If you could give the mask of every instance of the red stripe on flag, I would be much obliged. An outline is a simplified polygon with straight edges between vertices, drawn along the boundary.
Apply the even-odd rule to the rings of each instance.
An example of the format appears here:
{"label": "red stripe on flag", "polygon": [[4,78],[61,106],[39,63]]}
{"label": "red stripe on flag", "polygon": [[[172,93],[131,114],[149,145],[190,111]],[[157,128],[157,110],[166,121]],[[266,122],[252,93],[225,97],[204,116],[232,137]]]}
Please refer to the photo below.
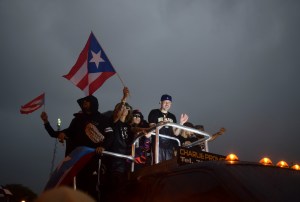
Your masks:
{"label": "red stripe on flag", "polygon": [[40,107],[44,105],[44,103],[45,93],[42,94],[26,104],[22,106],[21,105],[20,113],[25,114],[31,113],[36,110],[40,108]]}
{"label": "red stripe on flag", "polygon": [[88,81],[88,74],[85,74],[83,78],[78,82],[76,86],[82,90],[87,87],[89,82]]}
{"label": "red stripe on flag", "polygon": [[96,90],[102,86],[105,81],[116,73],[117,72],[103,72],[98,78],[89,85],[89,95],[93,94]]}
{"label": "red stripe on flag", "polygon": [[64,77],[69,80],[71,80],[72,77],[82,68],[84,64],[87,60],[88,56],[88,53],[90,41],[90,36],[84,48],[80,54],[75,64],[72,68],[68,74],[63,76]]}

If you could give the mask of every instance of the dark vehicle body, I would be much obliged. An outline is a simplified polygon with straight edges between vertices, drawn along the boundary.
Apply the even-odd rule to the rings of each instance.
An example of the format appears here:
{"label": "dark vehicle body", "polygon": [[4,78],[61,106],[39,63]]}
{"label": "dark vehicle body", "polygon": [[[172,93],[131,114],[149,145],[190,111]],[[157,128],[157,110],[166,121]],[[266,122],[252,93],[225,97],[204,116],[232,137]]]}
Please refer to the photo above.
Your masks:
{"label": "dark vehicle body", "polygon": [[182,202],[205,201],[300,201],[300,171],[287,168],[282,168],[275,166],[265,166],[257,163],[234,161],[205,161],[197,163],[180,165],[176,159],[166,161],[132,173],[129,177],[128,183],[124,187],[117,195],[113,196],[112,200],[126,201],[165,202]]}

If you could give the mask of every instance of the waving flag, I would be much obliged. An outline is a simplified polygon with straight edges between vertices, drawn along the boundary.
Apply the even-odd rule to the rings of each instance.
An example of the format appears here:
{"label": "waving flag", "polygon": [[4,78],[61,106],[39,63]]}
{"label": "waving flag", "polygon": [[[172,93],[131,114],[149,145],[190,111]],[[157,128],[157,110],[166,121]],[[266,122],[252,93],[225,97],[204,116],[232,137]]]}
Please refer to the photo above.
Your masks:
{"label": "waving flag", "polygon": [[20,113],[23,114],[27,114],[31,113],[36,110],[40,108],[40,107],[44,105],[45,95],[45,93],[42,94],[34,99],[28,103],[22,106],[21,105]]}
{"label": "waving flag", "polygon": [[89,161],[95,154],[95,149],[93,148],[87,147],[81,146],[83,147],[78,147],[74,150],[67,156],[64,159],[57,167],[52,174],[44,190],[47,190],[56,187],[64,185],[71,185],[73,180],[73,177],[77,175],[77,174]]}
{"label": "waving flag", "polygon": [[87,42],[84,48],[80,54],[77,61],[68,74],[63,76],[64,77],[72,82],[72,83],[85,92],[86,95],[91,95],[99,88],[100,88],[105,81],[116,73],[113,67],[102,48],[93,34],[91,33]]}

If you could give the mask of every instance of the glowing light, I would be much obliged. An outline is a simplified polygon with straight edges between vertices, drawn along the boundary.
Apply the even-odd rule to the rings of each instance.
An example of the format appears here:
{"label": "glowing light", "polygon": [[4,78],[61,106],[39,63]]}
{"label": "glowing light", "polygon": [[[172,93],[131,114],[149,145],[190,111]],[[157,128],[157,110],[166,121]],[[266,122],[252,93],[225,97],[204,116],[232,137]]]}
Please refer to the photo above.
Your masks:
{"label": "glowing light", "polygon": [[58,126],[61,126],[61,120],[62,119],[58,118],[57,123]]}
{"label": "glowing light", "polygon": [[300,166],[297,164],[295,164],[290,168],[296,170],[300,170]]}
{"label": "glowing light", "polygon": [[268,158],[266,157],[262,158],[259,162],[260,164],[267,165],[273,165],[272,161]]}
{"label": "glowing light", "polygon": [[238,158],[235,154],[231,153],[232,154],[227,155],[225,160],[228,161],[238,161]]}
{"label": "glowing light", "polygon": [[288,168],[289,167],[287,163],[284,161],[280,161],[275,165],[282,168]]}

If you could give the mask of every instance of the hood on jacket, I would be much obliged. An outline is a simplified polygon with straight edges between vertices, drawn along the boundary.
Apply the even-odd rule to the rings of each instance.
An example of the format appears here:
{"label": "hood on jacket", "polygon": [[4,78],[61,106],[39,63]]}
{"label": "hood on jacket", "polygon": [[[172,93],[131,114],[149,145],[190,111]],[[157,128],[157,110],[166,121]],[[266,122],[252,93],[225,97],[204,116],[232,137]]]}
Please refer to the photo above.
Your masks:
{"label": "hood on jacket", "polygon": [[78,99],[77,102],[79,105],[81,109],[85,114],[86,112],[83,108],[83,102],[85,101],[89,101],[91,103],[90,110],[93,114],[94,113],[98,112],[99,105],[98,103],[98,99],[92,95],[88,95],[90,96],[87,96],[83,98]]}

